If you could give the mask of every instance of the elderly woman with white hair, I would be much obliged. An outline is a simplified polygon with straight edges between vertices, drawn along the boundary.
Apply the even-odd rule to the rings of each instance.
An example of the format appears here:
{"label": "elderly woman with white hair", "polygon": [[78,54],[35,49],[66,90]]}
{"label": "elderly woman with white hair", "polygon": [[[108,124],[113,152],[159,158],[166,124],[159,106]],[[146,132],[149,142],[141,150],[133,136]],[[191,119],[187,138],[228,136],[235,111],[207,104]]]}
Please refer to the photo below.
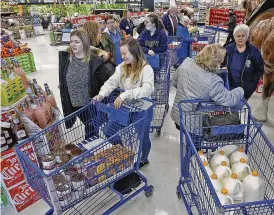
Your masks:
{"label": "elderly woman with white hair", "polygon": [[225,47],[227,52],[225,59],[224,64],[227,68],[229,73],[229,79],[230,89],[234,89],[241,86],[244,90],[244,96],[247,101],[249,99],[256,89],[258,82],[263,75],[264,71],[264,62],[260,52],[254,45],[250,44],[248,40],[249,36],[249,28],[246,24],[241,24],[236,26],[233,33],[235,41]]}
{"label": "elderly woman with white hair", "polygon": [[177,31],[176,36],[178,36],[182,38],[182,41],[181,46],[177,51],[177,59],[178,57],[177,67],[182,63],[185,58],[189,57],[190,53],[190,44],[193,42],[197,42],[197,38],[191,38],[187,27],[190,21],[190,19],[186,16],[182,16],[180,19],[180,21],[177,27]]}
{"label": "elderly woman with white hair", "polygon": [[[225,88],[222,78],[217,75],[218,69],[223,61],[225,54],[225,49],[219,44],[210,44],[203,48],[199,53],[195,59],[190,58],[186,58],[176,71],[173,76],[173,84],[177,89],[175,98],[171,113],[171,117],[175,124],[177,129],[179,129],[180,121],[180,117],[179,112],[178,103],[183,100],[189,100],[198,99],[211,100],[221,105],[231,107],[239,105],[240,101],[243,97],[244,92],[241,87],[236,88],[230,91]],[[183,108],[184,111],[189,111],[192,107],[184,103]]]}

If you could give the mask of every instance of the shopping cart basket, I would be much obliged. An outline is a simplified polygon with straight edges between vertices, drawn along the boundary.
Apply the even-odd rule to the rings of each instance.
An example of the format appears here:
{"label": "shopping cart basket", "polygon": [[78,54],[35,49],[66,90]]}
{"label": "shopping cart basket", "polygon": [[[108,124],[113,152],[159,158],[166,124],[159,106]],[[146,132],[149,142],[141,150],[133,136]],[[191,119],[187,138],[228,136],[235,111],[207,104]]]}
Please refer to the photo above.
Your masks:
{"label": "shopping cart basket", "polygon": [[155,103],[153,119],[151,123],[151,131],[152,133],[155,129],[158,135],[160,135],[164,120],[165,116],[169,109],[169,101],[170,79],[170,56],[168,52],[167,53],[163,53],[157,54],[153,56],[146,55],[147,62],[151,65],[154,71],[154,91],[152,95],[152,99]]}
{"label": "shopping cart basket", "polygon": [[[257,124],[250,114],[250,108],[245,101],[243,108],[237,111],[229,108],[214,104],[213,102],[194,100],[190,101],[183,101],[179,104],[180,116],[180,135],[181,175],[177,189],[178,198],[182,198],[187,208],[188,214],[193,214],[194,205],[199,214],[215,215],[218,214],[226,214],[230,215],[241,214],[245,215],[250,214],[274,214],[274,189],[273,185],[274,171],[274,148],[266,137],[261,129],[261,125]],[[208,175],[197,152],[197,149],[205,149],[208,160],[212,155],[211,149],[216,149],[229,145],[234,145],[243,147],[249,158],[248,163],[252,170],[256,170],[266,183],[266,191],[263,201],[240,203],[242,204],[221,205]],[[220,126],[203,126],[204,118],[213,111],[216,113],[223,113],[236,114],[240,120],[239,124]]]}
{"label": "shopping cart basket", "polygon": [[[136,101],[125,101],[122,107],[118,110],[113,107],[114,99],[120,94],[116,93],[100,102],[95,101],[61,120],[21,143],[16,146],[16,151],[25,175],[28,182],[43,199],[49,204],[52,209],[49,213],[54,211],[55,214],[109,214],[119,207],[144,190],[147,197],[153,194],[153,186],[149,186],[145,177],[138,171],[143,133],[142,125],[146,119],[147,112],[153,108],[154,104],[151,100],[143,99]],[[123,191],[118,192],[115,188],[115,183],[120,180],[132,174],[136,174],[142,179]],[[19,149],[23,147],[30,141],[35,148],[35,153],[39,162],[39,167],[30,160],[28,152],[23,152]],[[48,139],[48,134],[55,133],[54,138]],[[109,130],[114,129],[115,133],[110,134]],[[111,127],[107,125],[111,123]]]}
{"label": "shopping cart basket", "polygon": [[170,66],[172,67],[176,65],[178,61],[177,54],[178,49],[181,47],[182,39],[182,37],[176,36],[168,36],[168,51],[170,55]]}

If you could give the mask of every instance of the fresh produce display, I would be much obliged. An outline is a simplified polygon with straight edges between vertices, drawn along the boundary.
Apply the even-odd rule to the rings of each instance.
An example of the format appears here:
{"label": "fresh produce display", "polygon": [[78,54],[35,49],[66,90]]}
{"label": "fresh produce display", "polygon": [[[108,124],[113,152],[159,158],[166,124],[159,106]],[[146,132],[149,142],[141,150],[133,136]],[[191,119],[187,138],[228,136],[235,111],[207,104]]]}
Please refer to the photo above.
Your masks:
{"label": "fresh produce display", "polygon": [[245,202],[258,201],[264,200],[265,188],[265,183],[263,179],[259,175],[257,171],[251,171],[250,167],[247,163],[248,159],[248,155],[245,153],[243,148],[239,148],[235,147],[235,151],[231,152],[225,151],[225,148],[220,149],[210,158],[206,158],[209,156],[201,151],[198,152],[198,154],[208,175],[220,201],[222,205],[231,204],[237,204]]}

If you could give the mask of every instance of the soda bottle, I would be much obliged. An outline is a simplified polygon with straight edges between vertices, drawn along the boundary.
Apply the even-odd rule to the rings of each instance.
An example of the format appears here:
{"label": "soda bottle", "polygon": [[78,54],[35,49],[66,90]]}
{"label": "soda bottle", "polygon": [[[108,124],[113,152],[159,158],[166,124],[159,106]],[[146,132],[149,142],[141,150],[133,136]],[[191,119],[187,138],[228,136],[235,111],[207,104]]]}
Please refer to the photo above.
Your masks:
{"label": "soda bottle", "polygon": [[47,97],[47,101],[53,108],[58,109],[57,106],[57,105],[54,95],[53,95],[51,90],[48,88],[46,88]]}

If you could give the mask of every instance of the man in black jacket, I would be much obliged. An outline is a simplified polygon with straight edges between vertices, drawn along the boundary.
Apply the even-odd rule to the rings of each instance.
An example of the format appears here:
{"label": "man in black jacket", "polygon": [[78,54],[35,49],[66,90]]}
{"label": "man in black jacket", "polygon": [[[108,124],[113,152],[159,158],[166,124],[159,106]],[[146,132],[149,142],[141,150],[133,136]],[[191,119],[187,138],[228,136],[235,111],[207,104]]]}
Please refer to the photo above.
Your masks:
{"label": "man in black jacket", "polygon": [[234,9],[229,9],[229,20],[225,23],[222,25],[227,26],[228,26],[228,34],[226,42],[224,45],[225,46],[229,44],[230,43],[235,41],[234,38],[233,33],[234,29],[236,26],[236,16],[233,10]]}

